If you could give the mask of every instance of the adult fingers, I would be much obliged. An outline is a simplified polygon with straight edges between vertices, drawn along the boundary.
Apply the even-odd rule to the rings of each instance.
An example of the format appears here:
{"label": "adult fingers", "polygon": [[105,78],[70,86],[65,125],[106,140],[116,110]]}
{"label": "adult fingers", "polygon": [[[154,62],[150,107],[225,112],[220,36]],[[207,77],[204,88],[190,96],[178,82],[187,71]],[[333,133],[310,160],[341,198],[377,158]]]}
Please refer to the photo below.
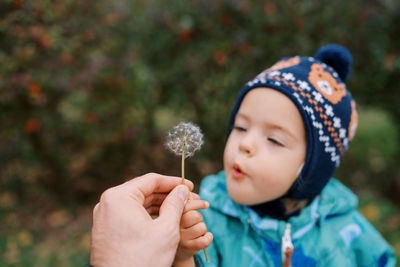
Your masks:
{"label": "adult fingers", "polygon": [[189,192],[189,189],[184,185],[180,185],[175,187],[166,198],[162,204],[160,208],[160,215],[157,219],[173,225],[179,226],[180,221]]}
{"label": "adult fingers", "polygon": [[190,193],[189,198],[190,200],[195,199],[200,199],[200,196],[198,194],[191,192]]}
{"label": "adult fingers", "polygon": [[158,216],[160,208],[160,206],[151,206],[145,209],[147,210],[147,211],[150,216]]}
{"label": "adult fingers", "polygon": [[145,198],[143,205],[146,209],[147,208],[153,205],[160,206],[167,196],[169,194],[165,193],[154,193]]}
{"label": "adult fingers", "polygon": [[[161,205],[165,199],[168,195],[167,193],[154,193],[144,199],[143,207],[150,213],[148,214],[158,214]],[[189,203],[194,200],[193,199],[198,201],[200,198],[197,194],[193,193],[190,193],[190,199],[189,197],[187,203],[185,206],[185,212],[190,209],[202,209],[207,207],[210,205],[207,203]]]}
{"label": "adult fingers", "polygon": [[[128,191],[135,192],[138,190],[146,197],[153,193],[153,192],[166,193],[170,192],[174,188],[181,183],[181,178],[177,177],[170,176],[166,176],[154,173],[149,173],[142,176],[138,177],[126,182],[118,187]],[[192,182],[188,180],[185,180],[185,185],[189,188],[190,192],[194,186]]]}
{"label": "adult fingers", "polygon": [[97,203],[93,209],[93,215],[95,215],[98,211],[100,203]]}

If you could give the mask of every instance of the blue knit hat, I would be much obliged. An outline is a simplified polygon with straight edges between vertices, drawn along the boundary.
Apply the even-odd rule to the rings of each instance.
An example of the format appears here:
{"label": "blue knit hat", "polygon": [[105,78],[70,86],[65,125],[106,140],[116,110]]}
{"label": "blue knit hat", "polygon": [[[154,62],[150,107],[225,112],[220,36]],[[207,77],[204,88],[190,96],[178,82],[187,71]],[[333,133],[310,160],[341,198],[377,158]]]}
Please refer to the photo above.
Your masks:
{"label": "blue knit hat", "polygon": [[232,130],[236,115],[245,96],[250,90],[260,87],[272,88],[284,94],[291,99],[298,109],[303,119],[307,138],[307,151],[305,163],[300,175],[289,190],[285,197],[297,199],[311,199],[320,193],[329,180],[340,163],[341,157],[348,148],[350,142],[353,138],[357,127],[358,115],[355,102],[344,84],[351,70],[352,56],[347,49],[338,45],[332,44],[323,47],[318,50],[314,57],[299,57],[283,58],[270,68],[264,71],[248,82],[240,92],[238,96],[229,121],[228,137]]}

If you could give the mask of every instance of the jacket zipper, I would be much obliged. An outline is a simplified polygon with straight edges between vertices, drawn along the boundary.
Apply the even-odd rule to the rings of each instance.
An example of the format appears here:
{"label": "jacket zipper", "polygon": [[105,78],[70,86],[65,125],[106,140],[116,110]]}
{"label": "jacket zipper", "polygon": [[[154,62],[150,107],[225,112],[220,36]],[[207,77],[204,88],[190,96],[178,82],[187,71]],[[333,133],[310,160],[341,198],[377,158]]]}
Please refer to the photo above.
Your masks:
{"label": "jacket zipper", "polygon": [[294,247],[291,238],[291,224],[287,222],[286,227],[284,234],[282,238],[282,263],[283,261],[282,267],[290,267],[291,265],[291,257],[293,253]]}

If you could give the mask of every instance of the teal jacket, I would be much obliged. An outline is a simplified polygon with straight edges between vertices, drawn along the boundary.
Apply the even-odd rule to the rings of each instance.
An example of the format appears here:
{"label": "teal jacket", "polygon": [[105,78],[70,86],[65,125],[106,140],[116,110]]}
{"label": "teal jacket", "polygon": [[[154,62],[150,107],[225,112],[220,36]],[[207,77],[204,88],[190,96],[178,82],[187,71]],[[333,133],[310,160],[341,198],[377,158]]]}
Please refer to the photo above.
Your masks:
{"label": "teal jacket", "polygon": [[233,202],[227,193],[225,179],[225,174],[222,170],[219,174],[204,177],[200,187],[200,194],[201,198],[210,202],[210,208],[201,212],[208,229],[214,236],[213,242],[207,249],[210,260],[207,264],[202,250],[195,256],[196,264],[202,266],[224,266],[228,267],[243,266],[247,267],[266,266],[282,266],[284,255],[282,249],[288,246],[294,248],[291,260],[291,267],[328,266],[342,267],[353,266],[395,266],[396,262],[394,251],[369,222],[357,211],[358,199],[350,190],[337,180],[332,178],[320,195],[313,200],[298,216],[291,217],[287,222],[269,218],[261,218],[252,210],[247,207]]}

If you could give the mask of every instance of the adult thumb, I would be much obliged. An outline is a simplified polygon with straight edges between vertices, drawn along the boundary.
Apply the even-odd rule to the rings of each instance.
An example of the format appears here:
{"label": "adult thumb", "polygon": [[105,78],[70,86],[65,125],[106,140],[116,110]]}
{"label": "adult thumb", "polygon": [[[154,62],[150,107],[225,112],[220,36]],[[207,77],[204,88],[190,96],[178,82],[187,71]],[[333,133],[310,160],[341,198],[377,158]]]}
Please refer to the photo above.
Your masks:
{"label": "adult thumb", "polygon": [[167,221],[173,225],[179,225],[186,202],[189,192],[189,190],[186,185],[179,185],[173,189],[164,200],[160,208],[159,219],[165,221]]}
{"label": "adult thumb", "polygon": [[173,225],[179,225],[180,221],[185,205],[187,197],[188,197],[189,191],[188,187],[184,185],[178,185],[170,192],[163,202],[160,208],[159,217],[160,220],[167,221]]}

